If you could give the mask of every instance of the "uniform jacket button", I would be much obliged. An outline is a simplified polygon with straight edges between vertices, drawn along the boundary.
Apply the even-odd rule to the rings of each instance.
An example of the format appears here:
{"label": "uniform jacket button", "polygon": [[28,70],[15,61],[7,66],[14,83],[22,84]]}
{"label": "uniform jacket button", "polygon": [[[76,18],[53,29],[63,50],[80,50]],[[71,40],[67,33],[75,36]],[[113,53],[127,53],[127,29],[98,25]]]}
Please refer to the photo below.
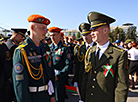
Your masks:
{"label": "uniform jacket button", "polygon": [[94,71],[95,74],[98,72]]}
{"label": "uniform jacket button", "polygon": [[93,81],[95,81],[95,78],[93,78]]}
{"label": "uniform jacket button", "polygon": [[90,94],[93,96],[93,93]]}

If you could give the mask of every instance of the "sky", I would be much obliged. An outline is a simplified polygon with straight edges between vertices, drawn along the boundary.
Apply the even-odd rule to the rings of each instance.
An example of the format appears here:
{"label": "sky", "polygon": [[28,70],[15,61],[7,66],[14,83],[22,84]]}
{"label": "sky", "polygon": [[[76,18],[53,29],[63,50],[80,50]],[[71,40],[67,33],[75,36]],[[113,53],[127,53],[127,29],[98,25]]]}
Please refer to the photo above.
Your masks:
{"label": "sky", "polygon": [[138,26],[138,0],[0,0],[0,27],[2,27],[8,29],[15,27],[24,28],[29,28],[28,26],[29,24],[27,20],[28,17],[33,14],[39,14],[44,16],[49,19],[50,19],[51,22],[48,28],[54,26],[59,27],[63,29],[67,29],[69,30],[74,29],[78,29],[78,28],[81,23],[88,22],[87,17],[88,13],[94,11],[106,14],[107,15],[116,19],[116,20],[117,21],[110,25],[113,26],[122,26],[122,24],[127,23],[132,23],[136,26]]}

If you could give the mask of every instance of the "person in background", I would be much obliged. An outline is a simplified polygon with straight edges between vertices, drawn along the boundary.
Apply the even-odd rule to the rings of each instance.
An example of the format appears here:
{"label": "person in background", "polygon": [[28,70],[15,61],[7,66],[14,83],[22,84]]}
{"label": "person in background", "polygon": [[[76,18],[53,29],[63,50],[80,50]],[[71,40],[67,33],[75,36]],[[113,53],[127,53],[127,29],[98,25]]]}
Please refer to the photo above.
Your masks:
{"label": "person in background", "polygon": [[126,102],[127,99],[129,86],[128,85],[128,64],[127,60],[128,58],[127,51],[123,50],[123,49],[116,46],[112,45],[108,39],[108,34],[110,30],[110,24],[116,21],[115,20],[115,19],[108,16],[104,14],[97,12],[90,12],[88,15],[88,20],[91,25],[91,29],[90,27],[91,32],[92,40],[98,44],[94,46],[89,48],[86,53],[85,58],[85,71],[83,75],[82,85],[81,89],[82,93],[82,100],[85,102]]}
{"label": "person in background", "polygon": [[52,42],[50,37],[49,37],[46,38],[46,42],[49,46]]}
{"label": "person in background", "polygon": [[55,92],[56,102],[65,102],[65,95],[64,97],[65,89],[65,85],[68,75],[69,68],[70,66],[71,56],[70,49],[69,51],[68,47],[64,46],[62,41],[61,40],[61,33],[59,33],[63,30],[61,28],[55,27],[51,27],[47,30],[49,31],[52,42],[51,46],[50,44],[50,48],[52,52],[51,56],[52,55],[54,69],[55,71]]}
{"label": "person in background", "polygon": [[[11,28],[12,31],[13,29],[12,37],[11,35],[10,39],[6,40],[8,41],[6,42],[5,43],[9,50],[11,58],[13,58],[13,55],[14,51],[18,46],[21,41],[23,41],[24,36],[25,38],[25,32],[26,34],[27,30],[26,28]],[[14,92],[13,84],[12,77],[12,68],[10,74],[11,72],[11,76],[7,82],[6,95],[6,102],[12,102],[14,99],[14,102],[16,102],[16,98]],[[12,62],[12,66],[13,68],[13,64]]]}
{"label": "person in background", "polygon": [[75,70],[74,79],[74,87],[78,87],[79,91],[79,96],[80,102],[81,102],[81,87],[83,76],[83,74],[85,70],[85,60],[84,62],[86,52],[89,48],[96,44],[96,42],[95,44],[92,40],[92,36],[89,34],[91,33],[90,29],[91,25],[87,23],[82,23],[79,25],[79,29],[82,35],[83,41],[84,39],[85,44],[81,45],[79,49],[78,47],[78,55],[77,53],[78,62],[77,62],[79,66],[76,66]]}
{"label": "person in background", "polygon": [[120,40],[117,40],[115,41],[116,45],[117,46],[123,49],[123,46],[120,45]]}
{"label": "person in background", "polygon": [[37,14],[33,14],[28,17],[29,26],[30,32],[30,36],[28,36],[23,44],[19,45],[14,52],[13,61],[13,71],[12,75],[13,79],[13,83],[16,97],[17,98],[17,102],[55,102],[54,84],[55,82],[54,70],[52,62],[52,59],[50,54],[50,50],[47,44],[45,44],[40,40],[44,39],[47,32],[47,27],[50,23],[50,20],[46,18],[43,16]]}
{"label": "person in background", "polygon": [[[132,47],[128,52],[128,53],[130,56],[130,58],[128,59],[130,59],[129,72],[130,86],[130,88],[135,89],[135,86],[137,82],[138,68],[138,49],[136,49],[137,45],[137,44],[135,41],[133,44],[132,42]],[[134,80],[132,76],[134,75]]]}
{"label": "person in background", "polygon": [[7,82],[8,80],[11,76],[12,65],[11,60],[10,53],[7,47],[4,43],[0,42],[0,102],[6,102],[6,94],[5,96],[6,92]]}

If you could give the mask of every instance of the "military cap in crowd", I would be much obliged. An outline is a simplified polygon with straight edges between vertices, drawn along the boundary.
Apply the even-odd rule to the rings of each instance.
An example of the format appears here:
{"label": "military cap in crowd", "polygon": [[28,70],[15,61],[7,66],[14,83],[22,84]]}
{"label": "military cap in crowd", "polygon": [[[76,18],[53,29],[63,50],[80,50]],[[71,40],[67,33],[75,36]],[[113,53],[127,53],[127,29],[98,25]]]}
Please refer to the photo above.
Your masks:
{"label": "military cap in crowd", "polygon": [[25,34],[27,31],[27,29],[23,28],[11,28],[11,31],[12,29],[15,33],[22,34],[20,35],[25,36]]}
{"label": "military cap in crowd", "polygon": [[67,35],[66,37],[65,35],[65,39],[68,39]]}
{"label": "military cap in crowd", "polygon": [[108,24],[112,23],[116,21],[115,19],[103,14],[96,12],[90,12],[88,15],[88,21],[91,25],[91,26],[90,30],[94,29],[103,25],[110,25]]}
{"label": "military cap in crowd", "polygon": [[46,37],[46,41],[51,40],[51,38],[50,37]]}
{"label": "military cap in crowd", "polygon": [[50,20],[48,19],[43,16],[36,14],[32,14],[34,15],[30,15],[27,20],[30,22],[32,22],[44,24],[49,25],[50,24]]}
{"label": "military cap in crowd", "polygon": [[79,25],[79,29],[82,35],[90,34],[91,33],[90,29],[91,25],[87,23],[82,23]]}
{"label": "military cap in crowd", "polygon": [[59,33],[63,30],[61,28],[55,27],[51,27],[47,29],[49,30],[47,31],[52,32],[57,32]]}
{"label": "military cap in crowd", "polygon": [[60,32],[61,36],[64,36],[64,33]]}
{"label": "military cap in crowd", "polygon": [[78,41],[82,40],[83,42],[83,38],[81,37],[75,40]]}
{"label": "military cap in crowd", "polygon": [[30,35],[30,31],[31,30],[27,31],[27,34]]}

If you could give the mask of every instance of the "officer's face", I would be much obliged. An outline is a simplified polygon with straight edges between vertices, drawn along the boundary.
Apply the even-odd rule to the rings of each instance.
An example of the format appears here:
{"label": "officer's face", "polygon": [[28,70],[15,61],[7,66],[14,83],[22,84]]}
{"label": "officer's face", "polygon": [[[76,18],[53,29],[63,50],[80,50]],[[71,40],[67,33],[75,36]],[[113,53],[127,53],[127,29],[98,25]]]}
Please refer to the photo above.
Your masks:
{"label": "officer's face", "polygon": [[[102,26],[100,27],[99,27],[95,29],[94,28],[91,32],[92,39],[93,41],[98,43],[103,44],[105,43],[105,39],[106,41],[108,37],[107,34],[108,36],[108,31],[106,30],[105,32],[105,28],[106,27]],[[106,28],[106,29],[107,29],[108,28]]]}
{"label": "officer's face", "polygon": [[92,42],[92,38],[91,34],[87,34],[82,36],[84,41],[89,44]]}
{"label": "officer's face", "polygon": [[22,41],[23,41],[23,36],[21,34],[17,34],[16,38],[16,42],[19,43]]}
{"label": "officer's face", "polygon": [[51,32],[50,35],[52,42],[58,44],[59,40],[60,42],[61,37],[60,33],[56,32]]}
{"label": "officer's face", "polygon": [[47,25],[43,24],[36,23],[34,26],[34,32],[38,39],[40,39],[40,40],[45,38],[45,36],[47,32]]}

